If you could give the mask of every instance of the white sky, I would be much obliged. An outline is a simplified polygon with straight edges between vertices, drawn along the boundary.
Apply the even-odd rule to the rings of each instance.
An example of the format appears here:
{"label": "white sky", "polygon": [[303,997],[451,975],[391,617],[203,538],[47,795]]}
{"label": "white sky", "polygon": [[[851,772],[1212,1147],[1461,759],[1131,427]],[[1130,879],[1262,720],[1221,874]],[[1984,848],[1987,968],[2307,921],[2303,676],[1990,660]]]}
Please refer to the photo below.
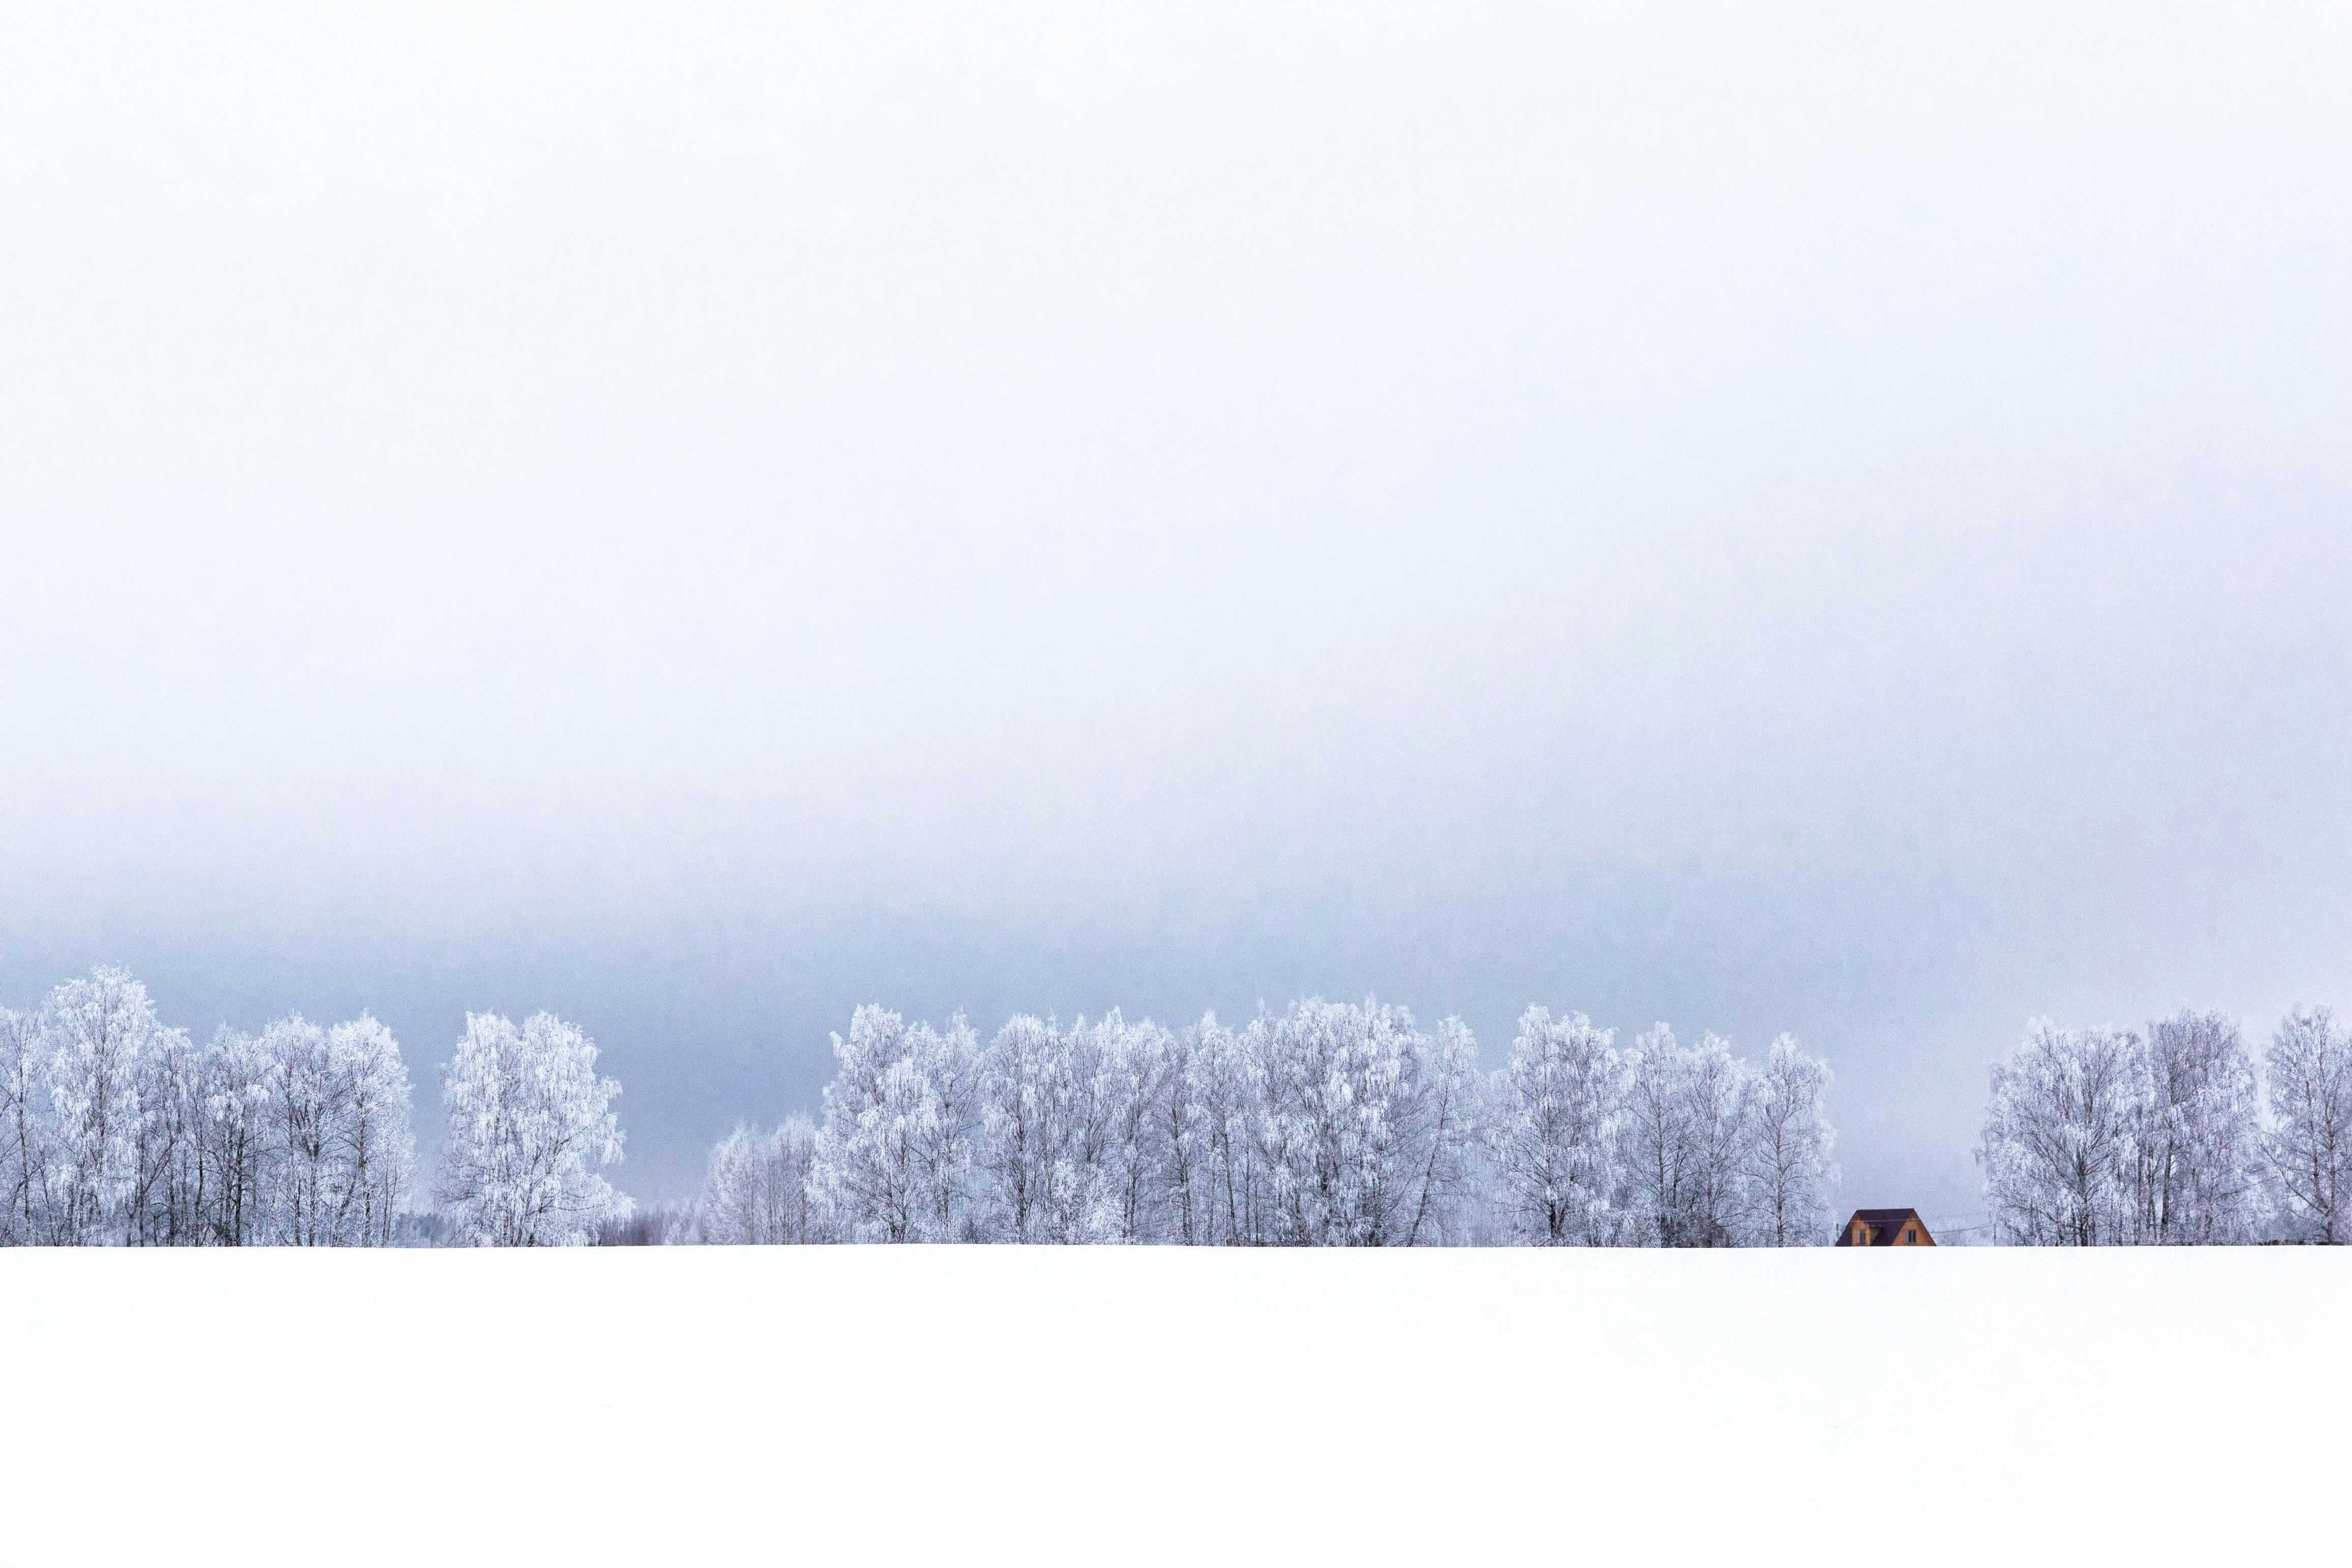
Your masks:
{"label": "white sky", "polygon": [[[2352,557],[2352,21],[2342,7],[1271,6],[404,7],[400,14],[12,7],[0,91],[0,978],[19,1003],[67,965],[131,956],[184,1012],[362,1001],[403,1017],[420,1071],[474,991],[588,1012],[632,1077],[639,1149],[666,1173],[732,1120],[805,1098],[845,1001],[1172,1010],[1370,988],[1473,1019],[1492,1058],[1529,999],[1622,1025],[1802,1030],[1842,1067],[1849,1174],[1964,1188],[1984,1064],[2033,1012],[2126,1020],[2191,1001],[2270,1022],[2293,1000],[2352,997],[2348,584]],[[779,1058],[671,1104],[654,1085],[756,1048]],[[724,947],[803,955],[789,1007]],[[560,929],[575,963],[503,959]]]}

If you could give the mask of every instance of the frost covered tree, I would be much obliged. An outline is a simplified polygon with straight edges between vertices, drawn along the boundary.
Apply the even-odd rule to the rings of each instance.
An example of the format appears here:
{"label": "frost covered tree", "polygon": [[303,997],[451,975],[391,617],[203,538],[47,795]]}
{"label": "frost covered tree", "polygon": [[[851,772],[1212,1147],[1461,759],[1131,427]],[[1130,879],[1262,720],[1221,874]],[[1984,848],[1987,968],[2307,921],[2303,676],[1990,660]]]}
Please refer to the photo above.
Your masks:
{"label": "frost covered tree", "polygon": [[1150,1020],[1129,1025],[1116,1008],[1092,1023],[1080,1019],[1066,1031],[1028,1015],[1010,1020],[989,1047],[982,1069],[982,1121],[977,1156],[986,1194],[982,1229],[991,1237],[1017,1243],[1152,1240],[1166,1179],[1159,1105],[1169,1091],[1173,1037]]}
{"label": "frost covered tree", "polygon": [[266,1064],[270,1140],[273,1154],[267,1228],[270,1241],[285,1245],[325,1245],[332,1240],[331,1215],[339,1201],[331,1156],[332,1125],[340,1117],[339,1086],[329,1058],[328,1031],[296,1014],[266,1026],[259,1038],[260,1054]]}
{"label": "frost covered tree", "polygon": [[[329,1034],[329,1055],[342,1114],[331,1131],[338,1202],[332,1231],[339,1245],[389,1246],[407,1199],[415,1168],[411,1082],[391,1030],[364,1011],[359,1018],[333,1026]],[[619,1135],[615,1123],[613,1144],[617,1157]]]}
{"label": "frost covered tree", "polygon": [[1216,1028],[1213,1014],[1197,1025],[1167,1037],[1161,1090],[1151,1109],[1158,1124],[1152,1139],[1161,1156],[1160,1181],[1165,1239],[1179,1245],[1205,1245],[1215,1238],[1209,1173],[1213,1142],[1208,1115],[1198,1095],[1204,1031]]}
{"label": "frost covered tree", "polygon": [[1662,1022],[1637,1037],[1626,1058],[1620,1147],[1620,1206],[1626,1223],[1619,1239],[1633,1245],[1678,1246],[1687,1201],[1690,1152],[1680,1070],[1681,1052],[1669,1026]]}
{"label": "frost covered tree", "polygon": [[[974,1059],[962,1024],[942,1035],[878,1007],[861,1007],[835,1047],[838,1065],[812,1164],[812,1188],[847,1240],[1160,1241],[1183,1245],[1444,1245],[1479,1238],[1496,1222],[1515,1239],[1553,1243],[1714,1246],[1813,1240],[1832,1168],[1824,1065],[1782,1037],[1763,1069],[1750,1071],[1717,1036],[1685,1051],[1662,1025],[1621,1061],[1606,1031],[1533,1007],[1492,1086],[1481,1079],[1472,1031],[1451,1017],[1425,1035],[1402,1007],[1308,999],[1232,1030],[1210,1015],[1178,1034],[1113,1012],[1067,1026],[1026,1014],[1011,1019]],[[925,1150],[968,1146],[969,1205],[940,1201],[941,1161]],[[977,1059],[977,1119],[958,1114],[961,1066]],[[1646,1129],[1633,1100],[1651,1091]]]}
{"label": "frost covered tree", "polygon": [[50,1194],[55,1166],[54,1120],[48,1102],[46,1039],[36,1016],[0,1007],[0,1189],[5,1189],[5,1213],[0,1215],[0,1245],[34,1245],[49,1241]]}
{"label": "frost covered tree", "polygon": [[1432,1212],[1449,1199],[1436,1189],[1456,1180],[1476,1132],[1469,1111],[1475,1058],[1465,1031],[1448,1030],[1443,1046],[1420,1034],[1405,1009],[1368,1000],[1360,1005],[1315,999],[1295,1004],[1281,1016],[1253,1020],[1240,1041],[1258,1104],[1249,1109],[1257,1161],[1266,1173],[1269,1227],[1263,1239],[1288,1245],[1393,1246],[1444,1239],[1447,1226]]}
{"label": "frost covered tree", "polygon": [[1210,1014],[1169,1039],[1164,1089],[1156,1111],[1160,1124],[1154,1141],[1164,1163],[1160,1178],[1167,1238],[1181,1245],[1248,1245],[1265,1240],[1269,1224],[1265,1204],[1267,1187],[1257,1160],[1254,1120],[1261,1078],[1244,1052],[1242,1038]]}
{"label": "frost covered tree", "polygon": [[1101,1037],[1095,1054],[1095,1099],[1104,1129],[1103,1150],[1097,1171],[1096,1229],[1103,1239],[1137,1243],[1161,1239],[1171,1179],[1169,1173],[1174,1152],[1168,1143],[1161,1107],[1176,1093],[1177,1039],[1169,1030],[1148,1019],[1129,1025],[1115,1008],[1097,1026]]}
{"label": "frost covered tree", "polygon": [[912,1060],[905,1026],[899,1015],[869,1004],[856,1009],[847,1037],[833,1036],[837,1073],[824,1094],[824,1117],[817,1141],[812,1183],[832,1222],[847,1240],[906,1243],[921,1239],[925,1209],[913,1130],[924,1111],[926,1093]]}
{"label": "frost covered tree", "polygon": [[1637,1037],[1627,1065],[1620,1163],[1623,1241],[1639,1246],[1717,1247],[1735,1245],[1744,1238],[1746,1210],[1744,1101],[1746,1071],[1721,1038],[1709,1033],[1696,1049],[1679,1047],[1670,1027],[1662,1022]]}
{"label": "frost covered tree", "polygon": [[2136,1062],[2138,1074],[2128,1168],[2131,1239],[2147,1245],[2215,1245],[2246,1241],[2254,1228],[2261,1180],[2260,1115],[2255,1068],[2236,1024],[2221,1014],[2186,1011],[2151,1025]]}
{"label": "frost covered tree", "polygon": [[2249,1240],[2258,1222],[2262,1150],[2256,1074],[2236,1025],[2221,1015],[2184,1012],[2151,1025],[2146,1037],[2112,1029],[2074,1032],[2038,1019],[2011,1061],[1994,1068],[1992,1098],[1977,1152],[1994,1223],[2007,1240],[2024,1245],[2212,1245]]}
{"label": "frost covered tree", "polygon": [[201,1114],[199,1132],[211,1184],[205,1213],[205,1240],[215,1245],[242,1246],[272,1239],[273,1189],[279,1164],[271,1136],[276,1128],[270,1107],[270,1066],[258,1039],[224,1026],[215,1033],[199,1088]]}
{"label": "frost covered tree", "polygon": [[1680,1245],[1706,1247],[1737,1246],[1748,1237],[1748,1191],[1746,1175],[1749,1097],[1747,1068],[1722,1037],[1708,1032],[1682,1062],[1685,1134],[1690,1141]]}
{"label": "frost covered tree", "polygon": [[1062,1046],[1069,1090],[1065,1154],[1066,1178],[1058,1187],[1063,1207],[1053,1216],[1048,1239],[1068,1243],[1104,1242],[1121,1239],[1115,1214],[1111,1163],[1117,1115],[1114,1065],[1122,1048],[1126,1029],[1116,1010],[1090,1026],[1083,1017],[1063,1037]]}
{"label": "frost covered tree", "polygon": [[216,1147],[214,1177],[232,1210],[215,1228],[235,1238],[299,1246],[389,1246],[413,1176],[412,1087],[391,1031],[370,1015],[329,1027],[312,1024],[297,1013],[269,1024],[255,1040],[229,1035],[218,1040],[210,1063],[204,1121]]}
{"label": "frost covered tree", "polygon": [[145,987],[121,969],[99,968],[87,978],[68,981],[54,989],[42,1016],[47,1099],[55,1130],[49,1239],[65,1244],[126,1243],[138,1239],[141,1201],[154,1174],[142,1088],[173,1032],[161,1025]]}
{"label": "frost covered tree", "polygon": [[970,1239],[977,1234],[971,1200],[982,1111],[980,1058],[976,1037],[960,1015],[944,1032],[921,1023],[909,1026],[895,1013],[869,1004],[855,1010],[848,1037],[834,1036],[837,1074],[827,1089],[814,1157],[812,1189],[844,1239],[900,1243]]}
{"label": "frost covered tree", "polygon": [[2264,1150],[2278,1189],[2281,1217],[2294,1237],[2335,1246],[2352,1241],[2352,1045],[2328,1008],[2316,1007],[2292,1012],[2278,1028],[2267,1054],[2272,1129]]}
{"label": "frost covered tree", "polygon": [[798,1245],[827,1239],[809,1190],[817,1138],[815,1129],[806,1118],[794,1116],[765,1135],[740,1126],[713,1150],[705,1183],[689,1216],[688,1230],[694,1241],[713,1245]]}
{"label": "frost covered tree", "polygon": [[1465,1239],[1480,1196],[1479,1085],[1474,1039],[1457,1019],[1423,1037],[1401,1008],[1306,1002],[1236,1034],[1208,1017],[1180,1034],[1114,1011],[1066,1026],[1025,1014],[1009,1021],[980,1053],[962,1021],[940,1033],[877,1007],[860,1007],[835,1046],[837,1063],[813,1163],[812,1187],[847,1240],[1421,1245]]}
{"label": "frost covered tree", "polygon": [[224,1027],[205,1047],[158,1022],[145,989],[121,971],[102,969],[57,988],[39,1015],[0,1014],[0,1160],[9,1200],[0,1238],[67,1244],[214,1245],[284,1242],[381,1245],[390,1242],[413,1162],[406,1075],[389,1031],[368,1016],[326,1031],[289,1018],[255,1038]]}
{"label": "frost covered tree", "polygon": [[991,1043],[983,1063],[982,1093],[983,1125],[978,1162],[984,1192],[989,1233],[1018,1245],[1078,1238],[1066,1234],[1069,1220],[1080,1208],[1066,1190],[1079,1179],[1071,1151],[1080,1113],[1078,1085],[1067,1042],[1055,1024],[1025,1014],[1007,1021]]}
{"label": "frost covered tree", "polygon": [[1582,1013],[1555,1021],[1545,1007],[1530,1006],[1521,1017],[1509,1057],[1492,1083],[1488,1127],[1499,1219],[1513,1239],[1541,1246],[1605,1246],[1612,1237],[1616,1147],[1626,1085],[1612,1030],[1595,1028]]}
{"label": "frost covered tree", "polygon": [[141,1085],[142,1116],[137,1138],[139,1175],[127,1218],[131,1239],[140,1245],[200,1245],[205,1238],[207,1209],[212,1196],[204,1136],[203,1085],[206,1053],[194,1046],[184,1030],[162,1031],[147,1061]]}
{"label": "frost covered tree", "polygon": [[457,1240],[475,1246],[585,1245],[604,1224],[627,1216],[633,1206],[599,1172],[622,1157],[623,1134],[611,1103],[621,1092],[617,1081],[596,1075],[597,1048],[581,1030],[544,1011],[530,1016],[520,1029],[503,1016],[468,1014],[465,1035],[443,1073],[443,1100],[448,1124],[438,1195]]}
{"label": "frost covered tree", "polygon": [[1763,1064],[1747,1075],[1741,1119],[1744,1135],[1748,1239],[1757,1246],[1812,1246],[1827,1238],[1832,1223],[1827,1200],[1839,1177],[1832,1157],[1835,1138],[1823,1104],[1832,1076],[1826,1061],[1804,1052],[1792,1037],[1785,1034],[1773,1040]]}
{"label": "frost covered tree", "polygon": [[977,1240],[972,1220],[971,1185],[980,1121],[980,1048],[976,1034],[959,1013],[944,1031],[920,1027],[911,1033],[916,1050],[913,1063],[924,1087],[927,1110],[915,1128],[915,1149],[923,1176],[928,1233],[942,1240]]}
{"label": "frost covered tree", "polygon": [[1441,1020],[1435,1037],[1420,1047],[1412,1121],[1418,1164],[1412,1214],[1402,1239],[1402,1245],[1458,1245],[1470,1240],[1483,1217],[1485,1173],[1484,1083],[1479,1070],[1477,1047],[1471,1029],[1456,1016]]}
{"label": "frost covered tree", "polygon": [[2026,1245],[2111,1246],[2133,1239],[2131,1168],[2142,1074],[2139,1042],[2132,1034],[2109,1028],[2073,1031],[2037,1018],[2011,1060],[1992,1068],[1990,1101],[1977,1152],[1992,1221],[2009,1241]]}
{"label": "frost covered tree", "polygon": [[1273,1239],[1272,1179],[1260,1152],[1259,1121],[1267,1077],[1243,1034],[1220,1025],[1211,1014],[1198,1026],[1183,1089],[1190,1105],[1189,1123],[1200,1141],[1200,1181],[1204,1200],[1201,1240],[1223,1245],[1260,1245]]}

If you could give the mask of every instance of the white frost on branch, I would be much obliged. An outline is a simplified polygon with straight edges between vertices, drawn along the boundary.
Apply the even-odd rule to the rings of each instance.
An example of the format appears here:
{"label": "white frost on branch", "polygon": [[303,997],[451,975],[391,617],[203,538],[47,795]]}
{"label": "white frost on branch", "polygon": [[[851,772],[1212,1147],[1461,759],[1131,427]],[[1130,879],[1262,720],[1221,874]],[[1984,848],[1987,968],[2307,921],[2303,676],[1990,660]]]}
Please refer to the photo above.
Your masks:
{"label": "white frost on branch", "polygon": [[845,1239],[899,1243],[968,1240],[974,1232],[971,1198],[981,1103],[980,1057],[975,1035],[959,1016],[944,1032],[920,1023],[908,1026],[898,1014],[868,1005],[856,1009],[848,1037],[834,1036],[837,1077],[827,1089],[814,1157],[810,1187],[830,1224]]}
{"label": "white frost on branch", "polygon": [[1746,1078],[1747,1102],[1743,1109],[1748,1241],[1764,1247],[1812,1246],[1828,1240],[1834,1222],[1827,1203],[1840,1178],[1833,1156],[1835,1137],[1824,1104],[1833,1077],[1825,1060],[1804,1052],[1793,1037],[1784,1034],[1773,1040],[1764,1062]]}
{"label": "white frost on branch", "polygon": [[809,1192],[816,1143],[816,1131],[806,1118],[795,1116],[766,1134],[740,1126],[713,1150],[703,1188],[688,1219],[689,1239],[709,1245],[796,1245],[830,1239]]}
{"label": "white frost on branch", "polygon": [[579,1028],[542,1011],[518,1026],[501,1016],[468,1014],[465,1035],[443,1073],[443,1096],[448,1128],[438,1195],[458,1241],[474,1246],[579,1246],[593,1240],[601,1226],[631,1214],[631,1201],[610,1186],[600,1169],[622,1158],[623,1133],[612,1105],[621,1085],[596,1073],[597,1047]]}
{"label": "white frost on branch", "polygon": [[2297,1238],[2339,1246],[2352,1240],[2352,1042],[2327,1008],[2297,1009],[2281,1025],[2267,1053],[2273,1126],[2265,1150],[2278,1188],[2280,1215],[2290,1233]]}

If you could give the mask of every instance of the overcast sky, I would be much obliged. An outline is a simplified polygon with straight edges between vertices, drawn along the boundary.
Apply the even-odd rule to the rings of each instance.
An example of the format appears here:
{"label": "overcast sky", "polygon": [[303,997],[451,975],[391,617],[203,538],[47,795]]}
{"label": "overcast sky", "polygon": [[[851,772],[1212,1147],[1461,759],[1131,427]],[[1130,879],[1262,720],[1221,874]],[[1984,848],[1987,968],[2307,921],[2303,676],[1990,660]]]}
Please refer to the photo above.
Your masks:
{"label": "overcast sky", "polygon": [[373,1009],[401,1032],[434,1142],[434,1079],[468,1008],[560,1010],[594,1033],[624,1083],[633,1191],[677,1196],[728,1125],[814,1107],[832,1029],[863,999],[993,1026],[1011,1009],[1234,1016],[1318,991],[1463,1015],[1495,1062],[1527,1003],[1761,1045],[1791,1028],[1833,1061],[1848,1201],[1970,1216],[1985,1068],[2036,1014],[2126,1025],[2186,1004],[2231,1009],[2263,1039],[2288,1005],[2352,995],[2352,15],[2343,7],[1279,5],[497,7],[10,8],[0,49],[0,1001],[20,1005],[92,962],[129,962],[187,1026]]}

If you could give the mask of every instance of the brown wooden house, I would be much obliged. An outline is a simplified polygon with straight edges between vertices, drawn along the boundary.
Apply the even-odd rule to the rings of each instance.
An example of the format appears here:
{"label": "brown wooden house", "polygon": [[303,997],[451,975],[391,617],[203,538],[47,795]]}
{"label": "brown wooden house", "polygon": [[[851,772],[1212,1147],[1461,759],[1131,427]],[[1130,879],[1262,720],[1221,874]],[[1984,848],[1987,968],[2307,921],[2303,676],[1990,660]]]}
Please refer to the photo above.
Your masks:
{"label": "brown wooden house", "polygon": [[1841,1247],[1935,1246],[1933,1237],[1915,1209],[1858,1209],[1839,1233],[1835,1245]]}

